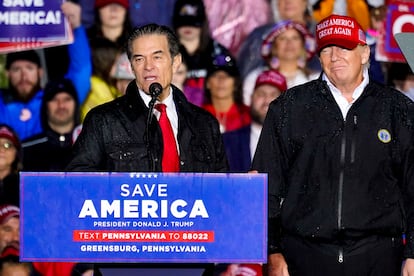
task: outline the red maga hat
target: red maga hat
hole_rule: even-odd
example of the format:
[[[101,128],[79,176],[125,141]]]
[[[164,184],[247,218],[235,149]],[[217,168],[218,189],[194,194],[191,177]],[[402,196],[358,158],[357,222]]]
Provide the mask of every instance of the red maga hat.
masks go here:
[[[5,126],[1,126],[0,129],[0,138],[4,138],[9,140],[16,148],[20,148],[20,144],[19,139],[16,135],[16,134],[11,131],[10,129]]]
[[[348,16],[337,15],[333,14],[320,21],[316,26],[316,33],[317,49],[318,53],[324,48],[331,45],[337,46],[348,49],[353,49],[359,45],[366,45],[366,36],[364,31],[357,21],[353,18]]]
[[[3,224],[7,222],[10,218],[15,217],[19,217],[20,215],[20,211],[19,207],[13,205],[9,205],[5,204],[7,205],[1,205],[0,208],[0,224]]]
[[[287,85],[285,77],[281,74],[275,70],[267,70],[265,71],[264,71],[258,76],[256,80],[255,87],[256,88],[261,85],[266,84],[273,86],[277,88],[282,92],[283,92],[287,89]]]
[[[127,0],[95,0],[95,8],[100,8],[105,6],[109,4],[118,4],[122,6],[127,9],[129,8],[129,1]]]

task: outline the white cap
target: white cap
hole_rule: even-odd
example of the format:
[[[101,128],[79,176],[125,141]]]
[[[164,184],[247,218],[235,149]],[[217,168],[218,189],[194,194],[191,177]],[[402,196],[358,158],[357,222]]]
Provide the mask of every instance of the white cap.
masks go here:
[[[122,53],[118,58],[115,63],[115,69],[113,77],[117,79],[124,79],[131,80],[135,79],[135,77],[132,71],[131,66],[126,53]]]

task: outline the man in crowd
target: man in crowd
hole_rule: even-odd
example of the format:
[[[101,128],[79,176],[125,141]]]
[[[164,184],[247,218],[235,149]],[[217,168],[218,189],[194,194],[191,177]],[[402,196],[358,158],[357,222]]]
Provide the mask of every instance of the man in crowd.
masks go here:
[[[20,231],[20,219],[19,221],[20,214],[20,210],[17,206],[5,204],[0,206],[0,254],[7,247],[12,247],[18,250],[20,249],[20,243],[19,239]]]
[[[0,98],[0,106],[3,106],[5,112],[1,115],[0,121],[13,127],[18,134],[21,140],[41,131],[40,116],[40,105],[43,94],[41,87],[41,80],[43,76],[43,69],[41,65],[40,58],[37,52],[33,50],[11,53],[6,56],[6,62],[5,66],[10,88],[6,91],[1,91]]]
[[[251,102],[250,111],[252,122],[249,126],[233,131],[227,132],[223,134],[223,139],[230,167],[230,172],[247,172],[251,166],[251,161],[256,149],[257,144],[268,109],[270,103],[284,92],[287,87],[285,77],[275,70],[266,70],[261,73],[256,80],[254,90],[251,96]]]
[[[14,254],[20,255],[20,210],[17,206],[11,205],[0,205],[0,255],[6,249],[14,248]],[[62,262],[33,262],[32,265],[35,271],[35,275],[50,276],[60,275],[65,276],[71,276],[75,275],[84,276],[92,276],[93,272],[89,264]]]
[[[41,120],[43,132],[22,142],[23,152],[23,166],[25,171],[62,171],[68,163],[71,157],[73,143],[77,136],[80,130],[79,121],[79,104],[77,98],[77,92],[71,81],[67,79],[60,79],[62,80],[51,81],[45,86],[43,100],[41,108]]]
[[[402,275],[414,275],[414,105],[411,100],[392,89],[371,81],[368,72],[370,49],[366,42],[364,32],[355,19],[345,16],[331,15],[316,25],[316,34],[319,57],[323,71],[319,79],[288,90],[270,105],[251,168],[262,173],[268,173],[269,187],[269,230],[268,235],[269,275],[400,275],[402,266]]]

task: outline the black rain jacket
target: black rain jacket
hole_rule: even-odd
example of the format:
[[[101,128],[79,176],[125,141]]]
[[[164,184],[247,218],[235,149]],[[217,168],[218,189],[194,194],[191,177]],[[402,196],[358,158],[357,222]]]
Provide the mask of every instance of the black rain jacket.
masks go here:
[[[403,231],[407,232],[405,257],[414,257],[414,103],[396,90],[370,82],[350,109],[345,120],[326,83],[321,78],[288,90],[270,105],[253,162],[252,169],[268,174],[269,186],[269,254],[280,252],[280,239],[285,233],[315,241],[335,244],[349,240],[357,240],[372,235],[401,236]]]
[[[123,172],[161,172],[162,148],[162,134],[157,120],[154,115],[149,125],[148,136],[146,129],[149,108],[144,104],[134,80],[129,85],[125,95],[95,108],[89,111],[84,121],[82,131],[74,145],[74,156],[66,169],[70,171],[100,171]],[[228,172],[228,164],[217,120],[208,112],[188,102],[183,93],[173,86],[173,97],[178,115],[178,140],[180,151],[180,172]]]

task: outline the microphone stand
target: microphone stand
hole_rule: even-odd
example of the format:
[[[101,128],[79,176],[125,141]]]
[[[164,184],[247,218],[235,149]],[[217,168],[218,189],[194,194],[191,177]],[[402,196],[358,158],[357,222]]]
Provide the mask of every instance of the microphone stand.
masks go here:
[[[149,103],[149,110],[147,118],[147,122],[146,126],[145,135],[147,151],[149,161],[149,165],[150,171],[155,172],[155,159],[151,150],[150,141],[150,125],[153,115],[153,108],[158,96],[161,95],[162,91],[162,87],[160,83],[154,82],[149,87],[149,94],[151,95],[151,99]]]
[[[153,115],[153,111],[155,103],[157,99],[158,98],[154,95],[152,95],[152,98],[150,102],[149,103],[149,111],[148,113],[146,126],[145,133],[145,137],[149,164],[149,167],[151,172],[155,172],[155,163],[153,154],[151,150],[150,143],[150,125]]]

